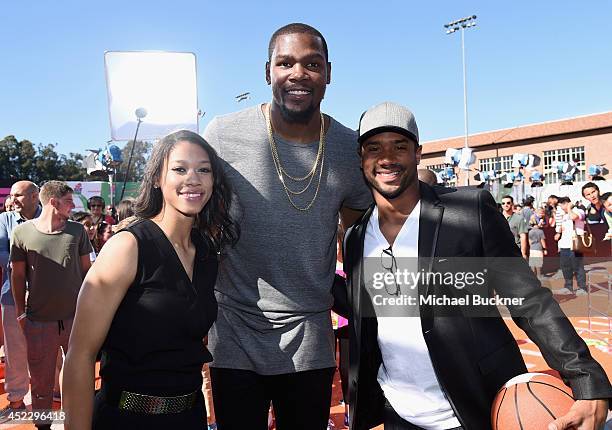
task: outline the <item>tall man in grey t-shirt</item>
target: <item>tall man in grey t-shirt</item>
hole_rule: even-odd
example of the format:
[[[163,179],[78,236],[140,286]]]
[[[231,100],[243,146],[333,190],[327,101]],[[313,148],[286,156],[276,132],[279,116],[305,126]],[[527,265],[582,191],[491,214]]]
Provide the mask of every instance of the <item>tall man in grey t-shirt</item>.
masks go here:
[[[28,363],[31,377],[32,410],[42,411],[51,409],[57,353],[60,345],[66,352],[75,311],[77,298],[83,278],[90,266],[89,252],[93,251],[87,235],[81,223],[69,221],[70,211],[74,208],[72,188],[60,181],[49,181],[41,188],[40,197],[42,212],[38,218],[24,222],[14,229],[11,244],[10,258],[11,264],[11,286],[15,303],[17,318],[26,338]],[[35,420],[36,428],[50,428],[50,422],[46,420]],[[26,301],[26,281],[29,294]]]
[[[278,429],[326,429],[329,413],[332,379],[335,366],[333,337],[330,314],[336,255],[336,234],[339,211],[343,208],[363,210],[371,203],[371,195],[363,180],[356,151],[356,133],[319,111],[331,71],[325,39],[315,28],[302,24],[290,24],[276,31],[270,40],[266,76],[273,92],[272,103],[260,105],[232,114],[213,119],[205,131],[205,137],[225,161],[225,171],[234,188],[235,216],[241,227],[241,238],[237,245],[222,256],[216,290],[219,307],[218,319],[209,336],[209,346],[213,355],[212,378],[216,417],[221,429],[266,429],[269,404],[274,403]],[[240,401],[240,412],[236,414],[235,401]]]

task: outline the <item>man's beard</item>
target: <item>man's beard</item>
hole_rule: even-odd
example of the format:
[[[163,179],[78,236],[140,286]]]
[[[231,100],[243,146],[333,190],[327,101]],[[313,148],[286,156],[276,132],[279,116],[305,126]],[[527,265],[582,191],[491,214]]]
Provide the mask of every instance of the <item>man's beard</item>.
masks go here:
[[[307,124],[312,118],[316,110],[315,106],[311,104],[305,110],[297,111],[292,110],[288,109],[284,102],[279,105],[281,115],[286,122],[289,123]]]

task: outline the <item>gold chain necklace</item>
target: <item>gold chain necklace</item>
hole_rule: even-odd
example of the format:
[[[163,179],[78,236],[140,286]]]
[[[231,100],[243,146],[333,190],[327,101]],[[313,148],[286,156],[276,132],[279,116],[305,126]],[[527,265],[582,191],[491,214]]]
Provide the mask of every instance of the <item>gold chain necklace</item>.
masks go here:
[[[291,205],[296,209],[300,211],[308,211],[312,206],[317,198],[320,187],[325,157],[325,143],[324,120],[323,114],[321,112],[321,124],[319,145],[316,158],[314,163],[308,174],[303,177],[292,177],[282,166],[275,140],[274,141],[271,117],[271,106],[268,104],[268,108],[264,110],[264,114],[267,124],[268,138],[276,171],[284,190]],[[317,183],[313,198],[305,207],[299,207],[293,200],[291,195],[301,195],[309,189],[318,169],[319,171]],[[285,182],[284,175],[290,179],[297,182],[308,180],[306,185],[301,191],[294,191],[289,188]]]

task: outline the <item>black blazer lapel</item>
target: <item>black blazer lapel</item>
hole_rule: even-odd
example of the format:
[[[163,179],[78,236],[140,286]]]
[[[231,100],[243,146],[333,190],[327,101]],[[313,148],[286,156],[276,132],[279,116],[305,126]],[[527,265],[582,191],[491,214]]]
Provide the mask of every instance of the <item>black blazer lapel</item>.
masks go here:
[[[418,243],[419,265],[419,270],[422,273],[430,273],[432,269],[435,255],[440,226],[444,209],[434,189],[428,185],[420,181],[420,198],[421,204],[419,224],[419,238]],[[433,309],[428,305],[420,305],[420,311],[423,333],[430,331],[433,326]],[[419,285],[419,296],[426,297],[429,293],[429,286],[421,282]]]
[[[361,333],[363,309],[363,295],[365,291],[363,268],[363,254],[365,235],[366,230],[374,205],[372,205],[364,214],[359,221],[355,223],[353,230],[347,240],[345,248],[345,253],[350,263],[351,272],[350,274],[352,285],[349,293],[353,315],[353,322],[358,342],[361,342]]]
[[[350,414],[351,428],[361,429],[372,428],[382,423],[385,400],[381,389],[377,381],[377,374],[382,362],[382,358],[377,341],[377,321],[372,307],[371,296],[366,292],[363,262],[363,253],[366,229],[373,211],[373,205],[355,225],[350,235],[347,239],[346,248],[350,250],[350,274],[353,284],[351,288],[353,316],[351,321],[353,326],[351,333],[349,348],[349,382]]]

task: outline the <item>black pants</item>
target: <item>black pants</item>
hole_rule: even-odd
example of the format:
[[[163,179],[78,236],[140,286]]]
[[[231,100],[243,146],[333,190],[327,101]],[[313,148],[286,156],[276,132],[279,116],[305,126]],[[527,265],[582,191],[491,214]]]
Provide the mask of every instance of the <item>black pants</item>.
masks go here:
[[[211,367],[211,379],[216,420],[219,430],[242,430],[247,428],[253,430],[267,430],[267,421],[269,406],[272,401],[276,418],[276,429],[281,430],[326,430],[329,416],[334,368],[330,368],[286,374],[268,376],[245,370],[217,368]]]
[[[397,413],[389,403],[390,402],[386,401],[384,411],[384,430],[423,430],[422,428],[415,425],[405,420],[400,416]],[[449,430],[461,430],[463,427],[459,427]]]

